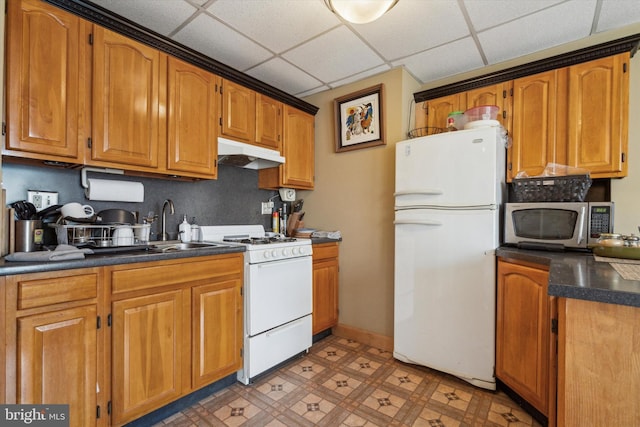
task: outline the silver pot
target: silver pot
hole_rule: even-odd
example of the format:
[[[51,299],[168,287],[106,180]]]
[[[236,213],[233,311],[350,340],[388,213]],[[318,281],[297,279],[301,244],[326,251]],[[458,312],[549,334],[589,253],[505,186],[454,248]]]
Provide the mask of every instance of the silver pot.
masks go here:
[[[109,209],[98,212],[99,223],[108,224],[128,224],[132,225],[135,224],[135,216],[132,212],[122,209]]]

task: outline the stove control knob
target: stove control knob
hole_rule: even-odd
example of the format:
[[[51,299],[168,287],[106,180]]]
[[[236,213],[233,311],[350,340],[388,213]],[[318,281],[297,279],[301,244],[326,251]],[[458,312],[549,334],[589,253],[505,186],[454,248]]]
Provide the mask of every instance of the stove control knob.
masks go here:
[[[300,247],[299,249],[299,253],[302,255],[304,255],[306,252],[306,248],[304,247]]]
[[[264,258],[270,258],[270,253],[268,251],[264,251]]]
[[[282,251],[282,255],[285,257],[288,256],[289,253],[287,249],[283,249]]]
[[[272,250],[271,253],[271,254],[275,259],[278,255],[276,250]]]
[[[293,248],[292,249],[292,253],[293,255],[297,255],[297,254],[301,253],[300,249],[296,247],[295,247]]]

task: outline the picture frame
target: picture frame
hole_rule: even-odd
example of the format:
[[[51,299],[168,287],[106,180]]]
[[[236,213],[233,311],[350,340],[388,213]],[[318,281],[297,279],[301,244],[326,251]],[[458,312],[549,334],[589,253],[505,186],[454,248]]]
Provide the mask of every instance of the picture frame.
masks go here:
[[[335,118],[336,122],[335,149],[336,153],[349,151],[377,146],[385,145],[383,106],[384,85],[380,84],[334,99]]]

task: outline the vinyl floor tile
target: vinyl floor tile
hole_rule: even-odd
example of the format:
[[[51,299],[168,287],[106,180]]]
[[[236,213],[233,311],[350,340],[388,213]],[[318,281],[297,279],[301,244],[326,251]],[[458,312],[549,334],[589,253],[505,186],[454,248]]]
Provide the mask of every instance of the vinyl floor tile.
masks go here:
[[[238,383],[226,388],[167,418],[154,427],[189,427],[193,426],[220,427],[306,427],[324,426],[331,427],[469,427],[473,426],[502,427],[541,426],[504,393],[482,390],[454,377],[423,367],[408,364],[395,360],[389,352],[336,336],[330,336],[313,345],[308,354],[290,361],[246,386]]]

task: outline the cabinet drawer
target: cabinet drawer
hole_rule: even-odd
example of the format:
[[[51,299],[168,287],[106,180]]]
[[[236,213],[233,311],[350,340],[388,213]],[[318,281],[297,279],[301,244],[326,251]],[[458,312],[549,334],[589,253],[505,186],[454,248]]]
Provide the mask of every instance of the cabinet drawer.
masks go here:
[[[22,276],[17,278],[17,309],[21,310],[61,303],[71,302],[88,299],[92,299],[97,297],[97,289],[98,275],[94,271],[89,273],[49,276],[41,279],[30,276]]]
[[[313,245],[313,262],[321,259],[333,258],[337,258],[339,254],[339,248],[337,243],[329,243],[327,244],[323,244]]]
[[[232,276],[241,278],[243,270],[243,255],[240,253],[231,255],[221,255],[204,258],[191,258],[187,261],[163,261],[156,263],[150,263],[138,264],[134,267],[129,266],[123,267],[116,267],[111,271],[112,287],[112,293],[114,294],[163,286],[167,286],[208,279],[215,277]]]

